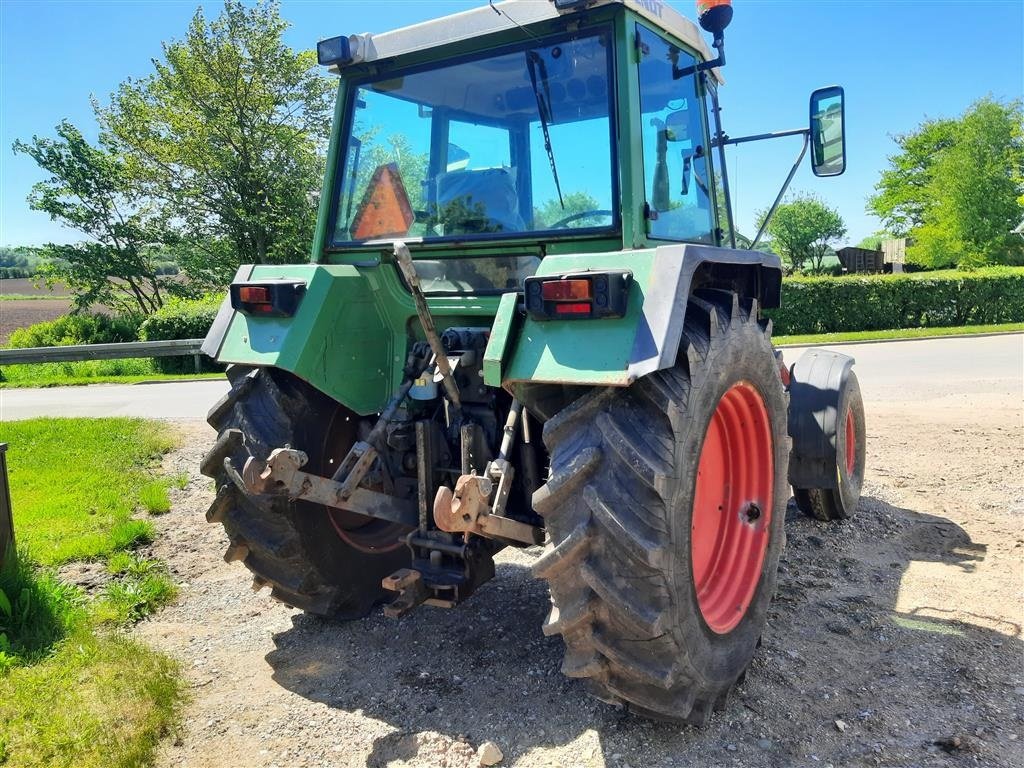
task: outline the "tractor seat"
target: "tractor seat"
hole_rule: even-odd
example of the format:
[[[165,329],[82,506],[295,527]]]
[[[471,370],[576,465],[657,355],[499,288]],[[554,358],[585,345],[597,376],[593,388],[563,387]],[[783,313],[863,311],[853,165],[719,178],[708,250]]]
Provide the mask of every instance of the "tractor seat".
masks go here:
[[[437,196],[438,218],[446,235],[513,231],[524,231],[525,224],[519,213],[515,169],[504,167],[454,171],[440,174],[437,179]]]

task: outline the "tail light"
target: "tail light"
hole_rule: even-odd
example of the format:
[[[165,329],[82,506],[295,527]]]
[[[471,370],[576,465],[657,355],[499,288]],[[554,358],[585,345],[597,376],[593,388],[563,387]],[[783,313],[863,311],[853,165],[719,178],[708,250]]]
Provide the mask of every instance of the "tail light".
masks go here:
[[[558,276],[537,276],[526,278],[524,287],[526,309],[533,318],[538,320],[619,318],[625,315],[632,273],[626,270],[572,273]]]
[[[292,317],[306,289],[306,284],[301,281],[272,281],[263,283],[233,283],[230,287],[231,306],[236,310],[245,314],[272,317]]]

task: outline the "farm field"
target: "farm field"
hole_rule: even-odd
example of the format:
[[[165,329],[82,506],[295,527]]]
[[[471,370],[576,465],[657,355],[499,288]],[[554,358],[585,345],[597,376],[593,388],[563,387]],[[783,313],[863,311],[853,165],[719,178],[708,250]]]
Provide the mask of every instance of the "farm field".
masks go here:
[[[51,320],[67,313],[71,305],[71,296],[63,286],[56,286],[51,290],[44,286],[36,287],[31,279],[0,279],[0,338],[0,346],[5,346],[13,330],[34,324]]]

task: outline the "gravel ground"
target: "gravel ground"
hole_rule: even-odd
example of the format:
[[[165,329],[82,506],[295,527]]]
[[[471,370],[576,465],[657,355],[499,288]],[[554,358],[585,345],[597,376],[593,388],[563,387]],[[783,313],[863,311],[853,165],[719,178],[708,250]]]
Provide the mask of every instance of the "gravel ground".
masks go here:
[[[205,524],[204,513],[212,495],[210,481],[198,475],[198,461],[214,437],[204,424],[184,422],[187,446],[168,458],[168,469],[192,474],[188,488],[174,493],[172,511],[157,521],[162,531],[154,553],[168,562],[182,589],[178,602],[137,627],[144,639],[184,660],[193,695],[181,733],[164,744],[158,764],[166,766],[389,766],[465,768],[477,765],[476,749],[488,739],[502,748],[505,766],[672,766],[1018,766],[1024,764],[1024,692],[1022,606],[1024,435],[1018,394],[936,397],[924,402],[868,403],[869,463],[865,495],[854,519],[843,524],[818,524],[790,508],[778,594],[759,650],[744,685],[704,731],[644,721],[586,697],[579,684],[560,675],[561,641],[539,632],[548,604],[545,585],[530,578],[528,569],[538,548],[500,554],[496,578],[452,612],[425,607],[398,621],[380,615],[341,625],[301,614],[250,590],[247,571],[220,558],[228,542],[219,526]]]

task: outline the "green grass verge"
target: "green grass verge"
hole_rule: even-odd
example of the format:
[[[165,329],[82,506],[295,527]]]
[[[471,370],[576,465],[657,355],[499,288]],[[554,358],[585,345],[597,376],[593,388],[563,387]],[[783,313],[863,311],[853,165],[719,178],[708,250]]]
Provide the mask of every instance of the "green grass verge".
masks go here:
[[[158,561],[145,559],[128,552],[118,552],[108,559],[108,570],[116,577],[105,588],[102,595],[92,605],[93,618],[98,622],[117,625],[130,624],[151,614],[174,599],[178,590],[171,580],[164,565]]]
[[[160,739],[174,727],[184,688],[176,661],[116,632],[95,632],[83,627],[63,640],[48,657],[35,664],[16,667],[0,674],[0,765],[11,768],[133,768],[148,764]]]
[[[773,337],[773,342],[776,346],[789,345],[826,345],[830,343],[881,340],[891,340],[925,338],[939,336],[965,336],[990,333],[1015,332],[1024,331],[1024,323],[1013,323],[1011,324],[985,325],[950,327],[935,327],[872,331],[867,331],[821,334],[777,336]]]
[[[122,360],[107,360],[9,365],[0,368],[0,388],[48,387],[80,385],[100,383],[137,383],[143,381],[160,381],[190,379],[212,379],[223,378],[223,373],[183,374],[169,374],[157,372],[151,359],[126,359]]]
[[[47,566],[75,560],[100,558],[152,538],[152,522],[136,517],[137,510],[167,511],[166,488],[171,479],[156,479],[152,473],[160,456],[175,445],[166,425],[140,419],[117,418],[89,419],[40,418],[0,424],[0,442],[10,443],[7,454],[17,541],[27,547],[34,559]]]
[[[159,740],[175,728],[186,688],[177,662],[127,637],[122,629],[172,600],[176,590],[163,564],[139,556],[125,548],[152,534],[150,522],[136,517],[139,508],[165,511],[169,483],[179,487],[188,477],[153,478],[153,463],[174,444],[165,425],[136,419],[39,419],[0,424],[0,440],[11,443],[8,451],[16,532],[21,551],[6,558],[0,570],[0,764],[6,768],[92,768],[145,766],[150,763]],[[106,556],[111,579],[97,595],[58,581],[52,565],[74,558]]]
[[[86,619],[85,598],[79,589],[58,581],[52,573],[38,571],[23,549],[20,554],[11,553],[0,568],[0,674],[19,664],[31,663],[46,657],[53,646]]]

